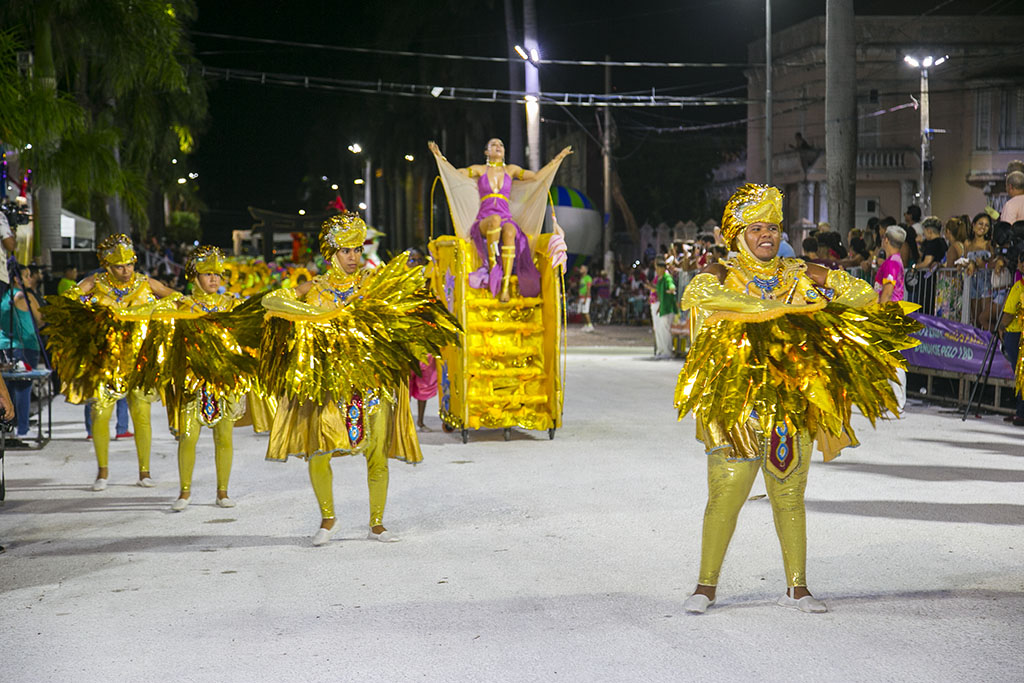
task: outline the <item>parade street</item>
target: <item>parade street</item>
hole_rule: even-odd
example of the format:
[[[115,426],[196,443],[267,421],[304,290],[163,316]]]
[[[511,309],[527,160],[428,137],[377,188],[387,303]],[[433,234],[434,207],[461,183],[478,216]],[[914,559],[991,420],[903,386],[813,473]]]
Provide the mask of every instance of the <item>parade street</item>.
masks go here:
[[[671,400],[681,361],[652,361],[650,346],[573,348],[568,353],[564,425],[555,436],[515,429],[509,443],[499,430],[471,431],[468,444],[442,430],[431,400],[420,466],[393,462],[385,524],[402,542],[387,544],[366,540],[366,465],[353,458],[333,460],[339,531],[325,547],[309,546],[320,519],[304,462],[265,463],[267,436],[236,428],[231,495],[238,507],[227,510],[214,506],[213,444],[205,429],[199,443],[191,506],[181,514],[169,510],[178,492],[175,447],[160,405],[154,404],[153,489],[136,487],[136,462],[131,439],[111,443],[109,489],[92,492],[97,463],[82,426],[82,408],[54,400],[54,439],[40,452],[11,451],[6,454],[7,501],[0,510],[0,566],[1,678],[7,682],[84,681],[679,681],[1020,681],[1024,638],[1024,431],[993,415],[964,422],[951,410],[910,400],[905,420],[871,424],[855,416],[861,446],[824,465],[816,452],[807,491],[809,587],[831,610],[817,616],[775,606],[785,588],[778,542],[760,477],[739,520],[722,572],[717,603],[700,617],[681,609],[697,580],[702,516],[707,494],[705,457],[691,417],[677,423]]]

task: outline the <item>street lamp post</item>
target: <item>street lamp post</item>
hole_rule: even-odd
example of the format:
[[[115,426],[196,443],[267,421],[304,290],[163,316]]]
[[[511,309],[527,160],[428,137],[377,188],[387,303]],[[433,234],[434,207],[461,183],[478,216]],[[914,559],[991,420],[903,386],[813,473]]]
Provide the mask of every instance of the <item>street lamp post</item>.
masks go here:
[[[764,141],[765,149],[765,184],[770,186],[772,182],[772,170],[773,158],[772,144],[773,122],[772,70],[772,33],[771,10],[771,0],[765,0],[765,23],[766,27],[765,50],[765,79],[765,137]]]
[[[928,72],[929,68],[940,65],[948,60],[948,55],[936,58],[930,55],[925,56],[920,59],[910,55],[905,55],[904,60],[909,66],[920,69],[920,99],[919,103],[920,115],[920,172],[918,189],[919,193],[919,204],[923,215],[931,214],[930,199],[930,189],[927,183],[927,172],[931,164],[931,135],[933,131],[930,126],[930,110]]]

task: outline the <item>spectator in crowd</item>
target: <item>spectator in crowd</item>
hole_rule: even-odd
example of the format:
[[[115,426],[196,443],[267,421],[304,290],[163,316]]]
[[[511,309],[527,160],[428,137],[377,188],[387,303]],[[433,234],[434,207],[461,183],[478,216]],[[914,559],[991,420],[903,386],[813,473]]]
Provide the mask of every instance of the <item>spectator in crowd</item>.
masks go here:
[[[655,359],[663,359],[672,358],[672,348],[671,323],[676,311],[676,288],[672,277],[667,274],[665,260],[658,258],[655,263],[655,274],[653,284],[647,286],[652,295],[651,306],[651,313],[652,323],[655,339]]]
[[[786,258],[795,258],[796,255],[793,247],[789,241],[789,235],[787,231],[781,231],[781,239],[778,254],[779,257]]]
[[[819,238],[809,237],[804,239],[802,245],[804,253],[803,258],[806,261],[824,266],[829,269],[834,270],[838,270],[842,268],[839,262],[832,258],[830,249],[826,244],[822,243],[821,238],[830,233],[819,233]]]
[[[920,222],[915,225],[901,225],[905,232],[905,240],[901,249],[901,257],[906,267],[912,267],[920,261],[920,254],[917,241],[920,229]]]
[[[1022,322],[1024,315],[1024,301],[1022,301],[1022,292],[1024,292],[1024,280],[1018,279],[1011,289],[1003,307],[1002,313],[997,332],[1002,341],[1002,352],[1016,372],[1018,356],[1021,350]],[[1024,395],[1017,393],[1015,413],[1003,419],[1017,426],[1024,426]],[[1024,273],[1024,250],[1018,255],[1017,274]],[[1022,380],[1019,376],[1015,379],[1017,386],[1021,386]]]
[[[906,238],[906,232],[901,226],[889,226],[882,239],[882,246],[887,258],[876,273],[874,287],[879,297],[879,303],[904,301],[904,267],[901,256],[901,248]],[[890,383],[895,395],[900,413],[902,414],[906,400],[906,372],[901,368],[897,368],[897,381]]]
[[[7,267],[7,259],[16,250],[16,239],[14,234],[5,215],[0,211],[0,296],[5,295],[10,286],[10,279]]]
[[[591,301],[591,291],[593,279],[588,273],[588,266],[584,264],[579,266],[580,278],[578,288],[578,311],[584,318],[585,324],[581,331],[589,333],[594,331],[590,315]]]
[[[850,247],[847,257],[839,261],[844,268],[861,268],[865,263],[870,266],[870,254],[864,238],[864,232],[857,228],[853,228],[849,234],[849,239]]]
[[[13,296],[4,296],[0,302],[0,344],[10,361],[23,363],[22,370],[33,370],[39,365],[41,350],[37,330],[43,323],[38,294],[35,290],[41,278],[41,272],[38,266],[24,266],[13,279],[12,286]],[[31,390],[31,380],[6,380],[13,395],[17,425],[17,438],[27,436],[29,429]],[[8,440],[9,445],[22,445],[13,440]]]
[[[813,259],[817,257],[818,243],[816,238],[812,236],[804,238],[801,245],[802,251],[801,259],[809,262]]]
[[[937,216],[928,216],[922,223],[923,240],[922,245],[922,259],[913,267],[921,273],[921,280],[919,284],[919,295],[917,300],[921,305],[925,314],[933,316],[935,311],[936,281],[934,271],[940,266],[948,248],[947,244],[940,234],[943,228],[941,221]]]
[[[869,253],[873,253],[880,248],[881,241],[880,224],[880,219],[876,217],[872,217],[868,220],[864,236],[865,242]]]
[[[1000,216],[1000,220],[1011,224],[1019,220],[1024,219],[1024,172],[1018,171],[1014,171],[1007,174],[1005,182],[1007,193],[1010,197],[1004,205]]]
[[[992,318],[997,319],[996,311],[1000,310],[1014,281],[1013,275],[1015,264],[1007,263],[1005,257],[1012,242],[1012,229],[1010,224],[1001,220],[994,223],[992,229],[992,245],[993,257],[990,263],[992,294]]]
[[[835,232],[827,232],[818,234],[819,250],[823,244],[828,247],[828,257],[834,260],[839,261],[846,258],[848,254],[844,245],[843,247],[841,236]]]
[[[915,236],[920,230],[920,223],[922,214],[920,206],[915,205],[909,205],[904,214],[904,228],[909,226],[915,229]],[[907,237],[909,238],[910,234],[908,233]]]
[[[955,216],[947,220],[944,230],[944,236],[948,246],[946,254],[943,259],[945,267],[953,267],[957,262],[965,253],[964,242],[966,238],[967,232],[966,222]]]
[[[69,289],[77,284],[78,280],[78,270],[76,266],[72,264],[68,264],[63,271],[63,275],[58,284],[58,295],[62,295]]]
[[[992,308],[991,275],[989,271],[989,263],[993,255],[991,243],[991,219],[986,212],[981,212],[973,218],[965,247],[966,271],[970,278],[970,296],[971,306],[970,319],[972,324],[982,329],[990,329],[995,317]]]

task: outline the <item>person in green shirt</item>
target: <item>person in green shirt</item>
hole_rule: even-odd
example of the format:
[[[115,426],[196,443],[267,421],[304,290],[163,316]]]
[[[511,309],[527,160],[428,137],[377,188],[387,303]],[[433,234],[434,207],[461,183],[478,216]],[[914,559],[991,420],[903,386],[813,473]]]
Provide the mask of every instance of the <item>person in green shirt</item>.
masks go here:
[[[68,264],[64,269],[62,278],[58,284],[58,295],[64,295],[65,292],[76,285],[78,280],[78,270],[76,266]]]
[[[647,286],[651,294],[651,315],[655,338],[655,359],[666,359],[672,357],[672,346],[671,323],[676,310],[676,287],[673,279],[667,272],[664,257],[659,257],[655,262],[655,275],[653,283]]]
[[[594,332],[594,327],[592,324],[590,315],[591,293],[593,277],[588,274],[588,265],[580,265],[580,277],[578,295],[578,312],[584,316],[585,324],[581,331],[586,332]]]

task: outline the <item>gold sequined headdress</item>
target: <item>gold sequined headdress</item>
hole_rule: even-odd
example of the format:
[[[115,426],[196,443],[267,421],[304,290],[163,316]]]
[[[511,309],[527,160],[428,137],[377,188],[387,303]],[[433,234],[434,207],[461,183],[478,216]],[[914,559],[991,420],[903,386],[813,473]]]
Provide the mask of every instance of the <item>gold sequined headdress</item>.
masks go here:
[[[190,255],[185,265],[186,278],[190,280],[196,277],[199,273],[218,274],[223,275],[227,268],[224,253],[216,246],[204,245],[195,249]]]
[[[363,246],[367,230],[367,226],[357,213],[351,211],[333,216],[323,223],[319,239],[320,250],[325,259],[331,260],[340,248],[351,248]]]
[[[107,266],[122,265],[135,263],[137,259],[131,239],[128,235],[121,233],[108,236],[97,245],[97,255],[101,265]]]
[[[733,241],[750,224],[760,222],[781,225],[783,219],[782,206],[782,193],[775,187],[747,183],[738,188],[726,204],[722,222],[721,231],[727,245],[732,245]]]

